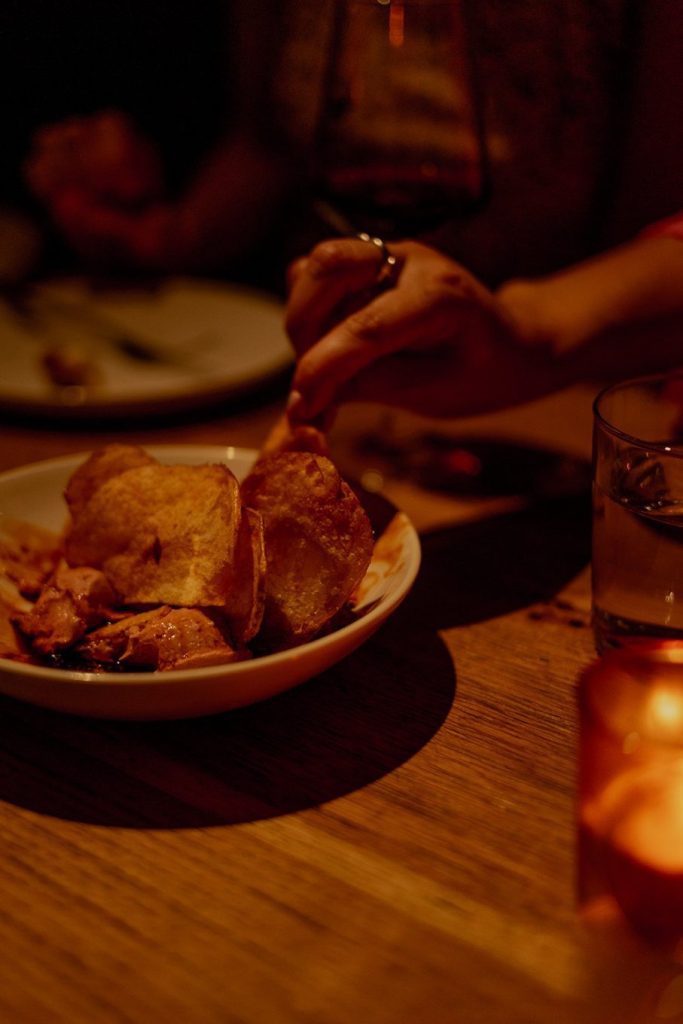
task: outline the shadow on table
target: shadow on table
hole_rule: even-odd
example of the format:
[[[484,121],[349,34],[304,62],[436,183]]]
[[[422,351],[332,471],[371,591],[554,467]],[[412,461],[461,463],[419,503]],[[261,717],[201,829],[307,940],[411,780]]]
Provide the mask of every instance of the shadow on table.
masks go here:
[[[425,628],[445,629],[489,619],[551,598],[589,564],[591,556],[591,503],[589,491],[537,501],[525,509],[488,519],[431,531],[422,536],[423,564],[420,581],[423,595],[415,610],[415,623]]]
[[[320,804],[360,788],[389,773],[420,750],[438,730],[452,704],[456,687],[452,657],[434,630],[413,630],[407,606],[370,642],[339,665],[306,684],[263,703],[214,717],[168,722],[122,722],[82,719],[0,698],[0,799],[40,813],[85,822],[136,828],[180,828],[235,823],[276,816]]]
[[[423,538],[423,566],[412,593],[376,636],[342,663],[307,684],[261,704],[209,718],[173,722],[139,723],[87,720],[35,708],[7,698],[0,700],[0,799],[43,814],[84,822],[132,828],[176,828],[219,825],[262,819],[312,807],[366,786],[398,768],[430,741],[450,711],[457,688],[452,657],[437,631],[482,620],[551,596],[587,562],[590,512],[585,496],[535,506],[523,512],[430,533]]]

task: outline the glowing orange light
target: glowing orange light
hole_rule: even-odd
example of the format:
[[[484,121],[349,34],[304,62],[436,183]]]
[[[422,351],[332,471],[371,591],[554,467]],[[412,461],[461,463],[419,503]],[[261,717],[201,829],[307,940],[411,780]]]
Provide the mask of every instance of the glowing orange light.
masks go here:
[[[579,892],[584,908],[608,907],[609,896],[639,933],[658,942],[683,939],[683,671],[683,661],[673,659],[679,648],[658,647],[652,652],[623,650],[604,657],[582,679],[581,767],[579,837]]]
[[[631,792],[626,794],[623,805],[609,833],[609,840],[612,845],[628,851],[633,858],[662,871],[679,872],[683,871],[683,763],[663,768],[658,772],[645,770],[635,774],[635,779],[623,778],[632,785]]]
[[[405,13],[402,0],[396,0],[390,4],[389,19],[389,41],[392,46],[398,48],[403,46],[405,38]]]
[[[680,741],[683,736],[683,695],[677,690],[668,689],[664,687],[658,687],[650,694],[645,711],[648,732],[653,740],[672,741]]]
[[[603,851],[606,871],[612,893],[625,915],[638,930],[653,937],[676,938],[683,936],[683,767],[680,763],[657,771],[647,770],[640,772],[640,778],[633,778],[631,792],[627,794],[606,836]],[[627,776],[617,782],[631,781]]]

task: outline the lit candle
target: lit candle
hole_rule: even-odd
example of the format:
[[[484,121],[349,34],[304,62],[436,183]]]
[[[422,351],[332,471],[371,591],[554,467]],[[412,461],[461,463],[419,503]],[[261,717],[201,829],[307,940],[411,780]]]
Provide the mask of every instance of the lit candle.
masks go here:
[[[654,642],[635,645],[606,655],[588,669],[581,679],[581,760],[579,806],[579,879],[583,901],[609,893],[632,924],[644,934],[659,939],[676,939],[683,936],[683,644],[678,642]]]

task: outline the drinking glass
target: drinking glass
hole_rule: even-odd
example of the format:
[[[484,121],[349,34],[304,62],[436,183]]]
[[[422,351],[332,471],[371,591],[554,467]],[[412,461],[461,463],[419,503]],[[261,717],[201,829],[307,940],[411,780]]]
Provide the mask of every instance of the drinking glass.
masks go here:
[[[598,652],[642,637],[683,638],[683,371],[668,375],[653,376],[619,383],[604,390],[594,402],[593,537],[592,584],[594,634]]]
[[[475,209],[486,194],[486,158],[478,99],[467,36],[466,0],[337,0],[325,84],[314,148],[314,180],[320,211],[329,210],[328,223],[346,233],[350,228],[368,231],[386,238],[407,237],[435,227],[446,219]]]

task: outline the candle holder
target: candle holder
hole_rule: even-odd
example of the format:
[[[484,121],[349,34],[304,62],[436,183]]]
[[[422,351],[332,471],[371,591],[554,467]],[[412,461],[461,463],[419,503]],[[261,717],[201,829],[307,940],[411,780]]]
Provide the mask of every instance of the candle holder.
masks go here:
[[[580,760],[578,794],[578,898],[583,910],[606,902],[647,939],[671,943],[683,938],[683,641],[640,641],[604,654],[582,674],[579,687],[580,729]]]

